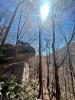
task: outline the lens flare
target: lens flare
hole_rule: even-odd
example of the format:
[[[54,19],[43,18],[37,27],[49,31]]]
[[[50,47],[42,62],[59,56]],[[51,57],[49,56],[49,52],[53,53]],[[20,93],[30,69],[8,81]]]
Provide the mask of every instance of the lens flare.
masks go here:
[[[48,16],[50,7],[48,3],[44,3],[40,8],[40,11],[42,20],[45,20]]]

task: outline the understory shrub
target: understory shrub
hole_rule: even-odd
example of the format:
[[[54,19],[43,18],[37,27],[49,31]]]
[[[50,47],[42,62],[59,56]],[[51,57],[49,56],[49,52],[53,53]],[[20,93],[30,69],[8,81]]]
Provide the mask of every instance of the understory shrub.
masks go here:
[[[36,100],[36,86],[37,86],[36,82],[28,82],[30,81],[23,82],[17,79],[16,76],[12,75],[10,79],[4,78],[6,77],[1,77],[0,80],[0,97],[1,99],[0,100]]]

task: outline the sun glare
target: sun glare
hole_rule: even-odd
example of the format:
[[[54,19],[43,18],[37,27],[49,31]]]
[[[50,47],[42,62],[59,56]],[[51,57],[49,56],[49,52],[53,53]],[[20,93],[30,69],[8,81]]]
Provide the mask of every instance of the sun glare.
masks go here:
[[[49,5],[48,3],[45,3],[41,6],[40,11],[42,20],[44,20],[48,17],[49,11],[50,6]]]

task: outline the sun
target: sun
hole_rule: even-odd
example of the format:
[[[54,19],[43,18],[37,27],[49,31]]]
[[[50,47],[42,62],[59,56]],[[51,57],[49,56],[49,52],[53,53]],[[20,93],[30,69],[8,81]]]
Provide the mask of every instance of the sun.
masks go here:
[[[50,8],[50,5],[48,3],[44,3],[40,8],[40,12],[42,20],[45,20],[48,16]]]

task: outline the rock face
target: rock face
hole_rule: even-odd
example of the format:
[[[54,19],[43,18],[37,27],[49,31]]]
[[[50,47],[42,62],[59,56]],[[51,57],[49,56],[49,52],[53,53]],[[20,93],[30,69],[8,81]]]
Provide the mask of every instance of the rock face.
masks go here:
[[[25,61],[25,63],[15,63],[8,66],[3,69],[1,69],[0,73],[0,77],[1,75],[5,77],[10,78],[12,74],[16,76],[17,78],[18,79],[24,81],[29,79],[29,63],[28,65]]]
[[[33,47],[26,43],[27,44],[23,43],[22,44],[18,44],[17,51],[16,50],[16,46],[9,45],[5,45],[2,49],[2,54],[0,56],[0,65],[3,61],[4,66],[3,64],[2,67],[0,71],[0,75],[4,75],[8,77],[9,76],[10,78],[11,74],[14,74],[18,79],[23,80],[23,81],[28,80],[29,76],[29,66],[26,61],[31,57],[35,56],[35,49]],[[16,56],[16,63],[15,60],[15,54]]]
[[[25,62],[24,64],[24,68],[22,77],[22,81],[28,81],[29,79],[29,64]]]
[[[31,57],[35,56],[36,53],[34,48],[28,44],[26,43],[27,44],[23,43],[25,44],[18,44],[17,47],[12,45],[7,44],[4,46],[3,46],[2,50],[2,54],[0,55],[0,59],[1,63],[3,60],[4,62],[7,61],[13,61],[13,63],[16,58],[16,61],[24,61]]]

